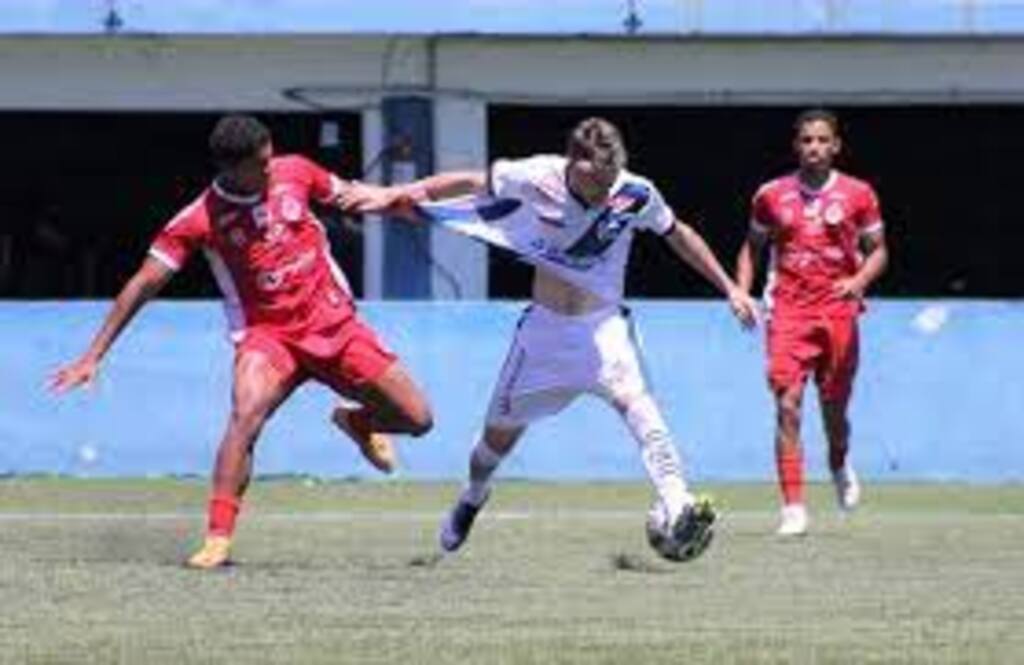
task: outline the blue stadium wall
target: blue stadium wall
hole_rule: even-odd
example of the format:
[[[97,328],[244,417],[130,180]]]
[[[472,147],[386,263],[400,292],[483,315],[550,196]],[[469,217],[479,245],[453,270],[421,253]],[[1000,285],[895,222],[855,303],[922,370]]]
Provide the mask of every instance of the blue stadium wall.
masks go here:
[[[80,353],[110,304],[104,302],[0,303],[0,341],[4,350],[0,397],[0,472],[124,476],[208,473],[229,405],[231,353],[219,304],[210,302],[160,302],[149,306],[116,346],[95,389],[57,397],[45,391],[45,378],[56,366]],[[879,480],[957,480],[988,483],[1024,481],[1024,347],[1024,304],[998,301],[874,301],[863,321],[863,363],[852,410],[854,458],[863,476]],[[741,333],[721,303],[658,301],[633,304],[657,394],[694,478],[708,480],[765,480],[773,477],[773,410],[763,376],[762,335]],[[437,427],[425,438],[400,442],[403,479],[461,478],[492,387],[523,305],[516,303],[365,303],[361,312],[406,362],[432,399]],[[506,477],[577,480],[641,478],[642,471],[632,442],[613,410],[586,396],[557,418],[536,424],[502,470]],[[299,390],[268,424],[257,449],[257,473],[379,478],[327,422],[333,396],[325,387],[310,383]],[[823,436],[812,393],[804,408],[810,474],[821,477],[825,469]]]

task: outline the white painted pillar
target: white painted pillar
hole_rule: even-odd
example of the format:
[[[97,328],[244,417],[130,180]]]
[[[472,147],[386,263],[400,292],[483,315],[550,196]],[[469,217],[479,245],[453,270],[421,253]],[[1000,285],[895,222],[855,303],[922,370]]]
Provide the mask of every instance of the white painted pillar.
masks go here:
[[[383,298],[383,271],[384,241],[381,217],[377,215],[366,215],[364,219],[363,232],[363,292],[363,300],[378,300]],[[363,156],[362,161],[364,170],[371,166],[379,154],[382,147],[382,117],[379,108],[368,108],[362,111],[362,136]],[[381,179],[380,160],[376,160],[376,165],[371,173],[366,174],[364,180],[368,182],[379,183]]]
[[[487,145],[487,106],[480,100],[439,98],[435,100],[434,117],[435,171],[486,169],[488,164]],[[483,244],[441,229],[437,229],[431,235],[431,249],[434,260],[441,269],[435,266],[431,271],[431,291],[433,299],[486,299],[488,292],[488,250]],[[451,282],[457,282],[458,292]]]

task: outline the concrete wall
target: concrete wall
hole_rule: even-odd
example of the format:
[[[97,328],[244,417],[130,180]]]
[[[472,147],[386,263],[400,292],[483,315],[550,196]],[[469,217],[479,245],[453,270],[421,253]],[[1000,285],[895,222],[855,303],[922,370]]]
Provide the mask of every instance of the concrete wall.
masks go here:
[[[0,348],[5,349],[0,387],[0,472],[21,473],[34,471],[105,475],[208,473],[228,408],[231,356],[218,304],[160,302],[147,309],[114,350],[95,390],[55,398],[42,388],[46,373],[83,350],[109,303],[8,303],[0,306]],[[974,482],[1024,481],[1024,428],[1019,415],[1024,399],[1024,355],[1019,344],[1024,328],[1024,305],[1005,302],[905,302],[874,302],[864,321],[863,364],[853,407],[854,459],[864,476],[876,480],[953,479]],[[772,404],[763,379],[762,338],[740,333],[722,303],[641,302],[635,306],[657,395],[695,479],[766,480],[774,477]],[[431,398],[438,426],[427,438],[401,443],[403,478],[459,478],[521,308],[517,303],[376,303],[363,306],[363,314],[402,357]],[[642,478],[642,471],[632,442],[612,411],[593,399],[583,398],[560,417],[536,425],[504,468],[503,475],[547,479]],[[298,391],[269,424],[259,446],[257,472],[377,477],[326,421],[333,398],[325,388],[311,384]],[[805,431],[811,475],[820,477],[825,467],[820,422],[809,398]]]
[[[542,102],[651,104],[653,100],[699,103],[844,100],[939,101],[1020,101],[1024,96],[1024,40],[1011,38],[658,38],[632,39],[609,37],[335,36],[250,36],[0,37],[0,109],[213,110],[228,108],[287,110],[300,107],[280,94],[284,89],[302,87],[313,102],[344,107],[375,106],[382,92],[414,88],[437,90],[442,95],[482,100],[537,100]]]

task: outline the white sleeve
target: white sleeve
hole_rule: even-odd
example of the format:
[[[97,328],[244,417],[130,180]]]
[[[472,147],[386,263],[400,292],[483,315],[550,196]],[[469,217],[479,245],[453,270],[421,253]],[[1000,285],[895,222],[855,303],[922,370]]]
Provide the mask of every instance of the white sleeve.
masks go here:
[[[647,183],[651,195],[639,218],[639,227],[663,235],[668,234],[674,226],[676,217],[673,211],[667,204],[658,189],[652,184]]]
[[[544,180],[559,172],[564,166],[564,159],[556,156],[546,155],[539,155],[522,159],[497,159],[491,165],[488,172],[488,191],[492,196],[501,197],[520,197],[527,186]]]
[[[518,195],[523,184],[529,180],[529,170],[524,160],[498,159],[491,164],[488,173],[488,190],[491,195],[497,197],[514,197]]]

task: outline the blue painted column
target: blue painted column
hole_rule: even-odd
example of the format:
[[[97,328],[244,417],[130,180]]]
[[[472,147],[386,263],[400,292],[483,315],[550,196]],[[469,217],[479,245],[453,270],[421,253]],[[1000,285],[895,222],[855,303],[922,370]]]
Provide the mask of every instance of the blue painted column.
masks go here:
[[[433,172],[433,102],[427,98],[410,96],[385,97],[381,106],[383,137],[382,145],[386,147],[383,159],[383,179],[386,184],[397,184],[421,178]],[[415,225],[391,219],[385,221],[383,229],[383,282],[382,296],[386,299],[427,299],[431,298],[430,228],[424,225]]]

